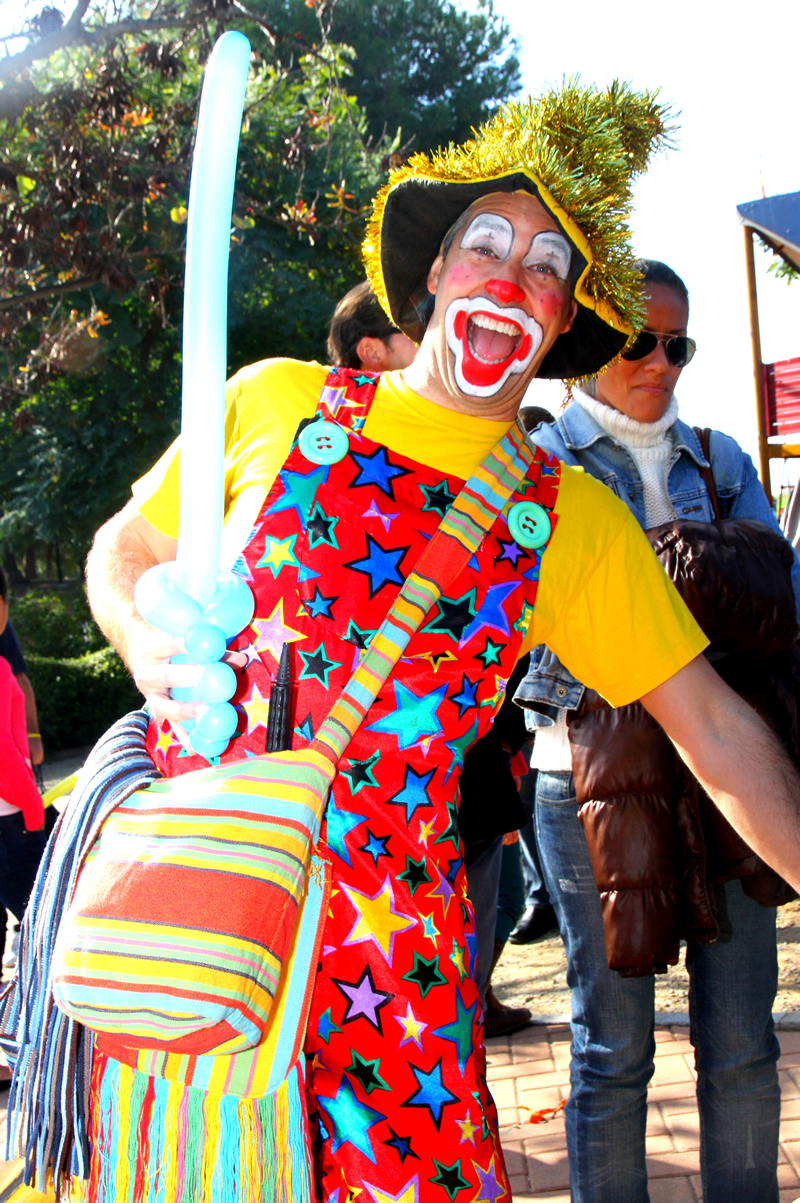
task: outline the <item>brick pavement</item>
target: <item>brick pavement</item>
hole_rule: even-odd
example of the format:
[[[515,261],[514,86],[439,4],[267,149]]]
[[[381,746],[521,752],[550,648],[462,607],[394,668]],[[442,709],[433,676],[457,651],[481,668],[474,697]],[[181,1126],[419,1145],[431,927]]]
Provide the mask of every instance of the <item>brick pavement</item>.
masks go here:
[[[555,1106],[568,1095],[569,1031],[567,1024],[535,1025],[508,1037],[487,1041],[489,1083],[498,1108],[502,1141],[515,1200],[532,1199],[569,1203],[569,1183],[563,1113],[535,1127],[524,1122],[530,1111]],[[698,1203],[702,1198],[699,1176],[699,1133],[694,1091],[693,1055],[686,1027],[657,1028],[655,1072],[648,1096],[647,1159],[651,1203]],[[782,1092],[782,1114],[779,1165],[780,1203],[800,1203],[800,1031],[778,1032],[782,1053],[779,1069]],[[0,1148],[4,1148],[7,1092],[0,1093]]]
[[[530,1111],[555,1106],[569,1093],[569,1027],[563,1024],[531,1026],[507,1038],[496,1038],[487,1042],[489,1084],[498,1109],[502,1141],[515,1200],[531,1198],[569,1203],[569,1180],[563,1112],[548,1122],[533,1126],[525,1122]],[[651,1203],[698,1203],[702,1198],[699,1174],[699,1128],[694,1092],[695,1076],[687,1026],[657,1028],[655,1070],[648,1097],[647,1160]],[[782,1092],[782,1113],[779,1165],[780,1203],[800,1203],[800,1031],[778,1032],[782,1053],[779,1069]]]

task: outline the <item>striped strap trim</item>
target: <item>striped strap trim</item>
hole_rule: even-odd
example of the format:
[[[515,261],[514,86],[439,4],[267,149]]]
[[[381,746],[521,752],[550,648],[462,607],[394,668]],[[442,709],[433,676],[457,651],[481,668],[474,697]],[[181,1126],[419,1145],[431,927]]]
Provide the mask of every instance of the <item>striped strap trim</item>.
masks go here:
[[[525,476],[533,461],[533,454],[526,442],[521,427],[516,423],[484,460],[467,482],[445,515],[436,533],[424,550],[359,664],[319,730],[311,746],[335,763],[339,761],[388,677],[426,616],[478,548],[482,540]]]

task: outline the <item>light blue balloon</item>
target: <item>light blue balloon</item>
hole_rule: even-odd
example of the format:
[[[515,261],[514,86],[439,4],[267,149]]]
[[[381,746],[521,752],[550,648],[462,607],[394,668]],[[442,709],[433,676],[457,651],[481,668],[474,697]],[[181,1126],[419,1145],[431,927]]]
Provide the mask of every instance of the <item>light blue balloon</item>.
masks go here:
[[[202,617],[201,607],[174,583],[174,561],[155,565],[144,572],[137,581],[134,592],[134,602],[141,616],[156,629],[177,637],[183,637],[190,628],[198,623]]]
[[[191,738],[191,745],[194,751],[199,755],[210,762],[213,759],[222,755],[226,751],[228,740],[210,741],[206,740],[195,730]]]
[[[177,558],[177,580],[182,590],[205,607],[216,591],[223,513],[223,477],[228,267],[232,210],[237,156],[251,46],[242,34],[229,30],[217,42],[206,66],[196,132],[188,211],[183,330],[180,522]]]
[[[203,622],[213,623],[223,630],[227,640],[239,634],[250,622],[254,613],[255,603],[252,592],[246,581],[230,572],[219,572],[217,587],[212,599],[203,612]]]
[[[236,690],[237,682],[236,674],[230,665],[220,662],[215,662],[204,666],[196,687],[197,696],[204,702],[210,705],[216,703],[226,702],[232,697]]]
[[[195,731],[192,737],[193,743],[198,733],[205,740],[211,742],[219,740],[228,741],[235,731],[238,723],[238,715],[236,709],[227,702],[223,702],[201,708],[197,717]]]
[[[185,635],[185,645],[187,654],[194,663],[205,664],[220,660],[226,649],[226,640],[223,632],[218,625],[207,622],[201,622],[190,629]]]

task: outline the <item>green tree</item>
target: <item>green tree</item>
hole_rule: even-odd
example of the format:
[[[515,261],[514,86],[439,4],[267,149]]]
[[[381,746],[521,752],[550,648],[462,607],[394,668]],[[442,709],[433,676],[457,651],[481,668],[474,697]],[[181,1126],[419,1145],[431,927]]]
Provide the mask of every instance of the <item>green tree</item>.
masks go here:
[[[402,141],[421,151],[468,137],[471,129],[522,88],[517,44],[507,24],[494,12],[492,0],[481,0],[476,11],[469,13],[447,0],[337,0],[324,15],[331,40],[352,46],[356,53],[350,85],[366,116],[369,135],[376,140],[402,127]],[[286,55],[295,42],[307,43],[315,39],[314,13],[304,0],[263,0],[264,11],[273,28],[283,33],[278,52]]]
[[[40,539],[60,547],[72,564],[81,562],[95,528],[126,501],[130,483],[153,463],[178,430],[183,259],[190,159],[203,67],[217,36],[227,28],[242,29],[253,48],[240,150],[231,244],[229,315],[229,370],[271,355],[323,358],[326,329],[336,299],[362,275],[358,249],[370,202],[402,140],[420,147],[459,137],[520,85],[518,63],[508,29],[486,1],[471,14],[440,0],[211,0],[71,0],[65,14],[51,3],[26,22],[24,50],[0,59],[0,519],[0,545],[19,551]]]
[[[260,18],[215,19],[212,3],[197,22],[198,4],[185,5],[193,21],[173,30],[124,32],[143,8],[131,0],[117,36],[62,45],[41,61],[25,64],[25,105],[1,120],[3,154],[0,169],[5,205],[0,218],[0,328],[4,357],[0,364],[0,539],[13,546],[35,536],[69,546],[79,559],[98,524],[125,501],[130,482],[151,464],[176,433],[179,407],[181,291],[189,164],[202,69],[215,38],[227,24],[245,29],[254,48],[246,103],[232,231],[230,368],[272,354],[321,355],[328,318],[337,296],[360,275],[358,249],[367,205],[383,176],[381,160],[390,147],[366,147],[364,117],[342,85],[351,55],[326,42],[285,64],[273,53],[276,40]],[[104,30],[104,7],[86,17],[89,33]],[[20,89],[13,89],[7,110],[17,104]]]

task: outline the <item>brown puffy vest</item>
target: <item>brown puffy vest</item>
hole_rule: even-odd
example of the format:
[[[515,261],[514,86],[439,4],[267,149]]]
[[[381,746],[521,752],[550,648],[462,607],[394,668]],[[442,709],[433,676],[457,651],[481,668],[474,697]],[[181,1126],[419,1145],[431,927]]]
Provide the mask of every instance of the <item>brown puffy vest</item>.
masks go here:
[[[677,755],[662,729],[638,702],[613,710],[596,692],[587,689],[580,708],[567,716],[575,786],[596,883],[600,891],[609,966],[627,977],[663,972],[678,960],[680,939],[714,942],[722,930],[715,886],[740,877],[746,893],[764,905],[780,905],[797,896],[788,885],[755,855],[729,825]],[[716,523],[677,521],[647,532],[657,556],[711,643],[706,655],[723,678],[757,710],[778,735],[796,765],[800,766],[800,669],[795,602],[791,581],[792,551],[787,541],[762,523],[729,518]]]

